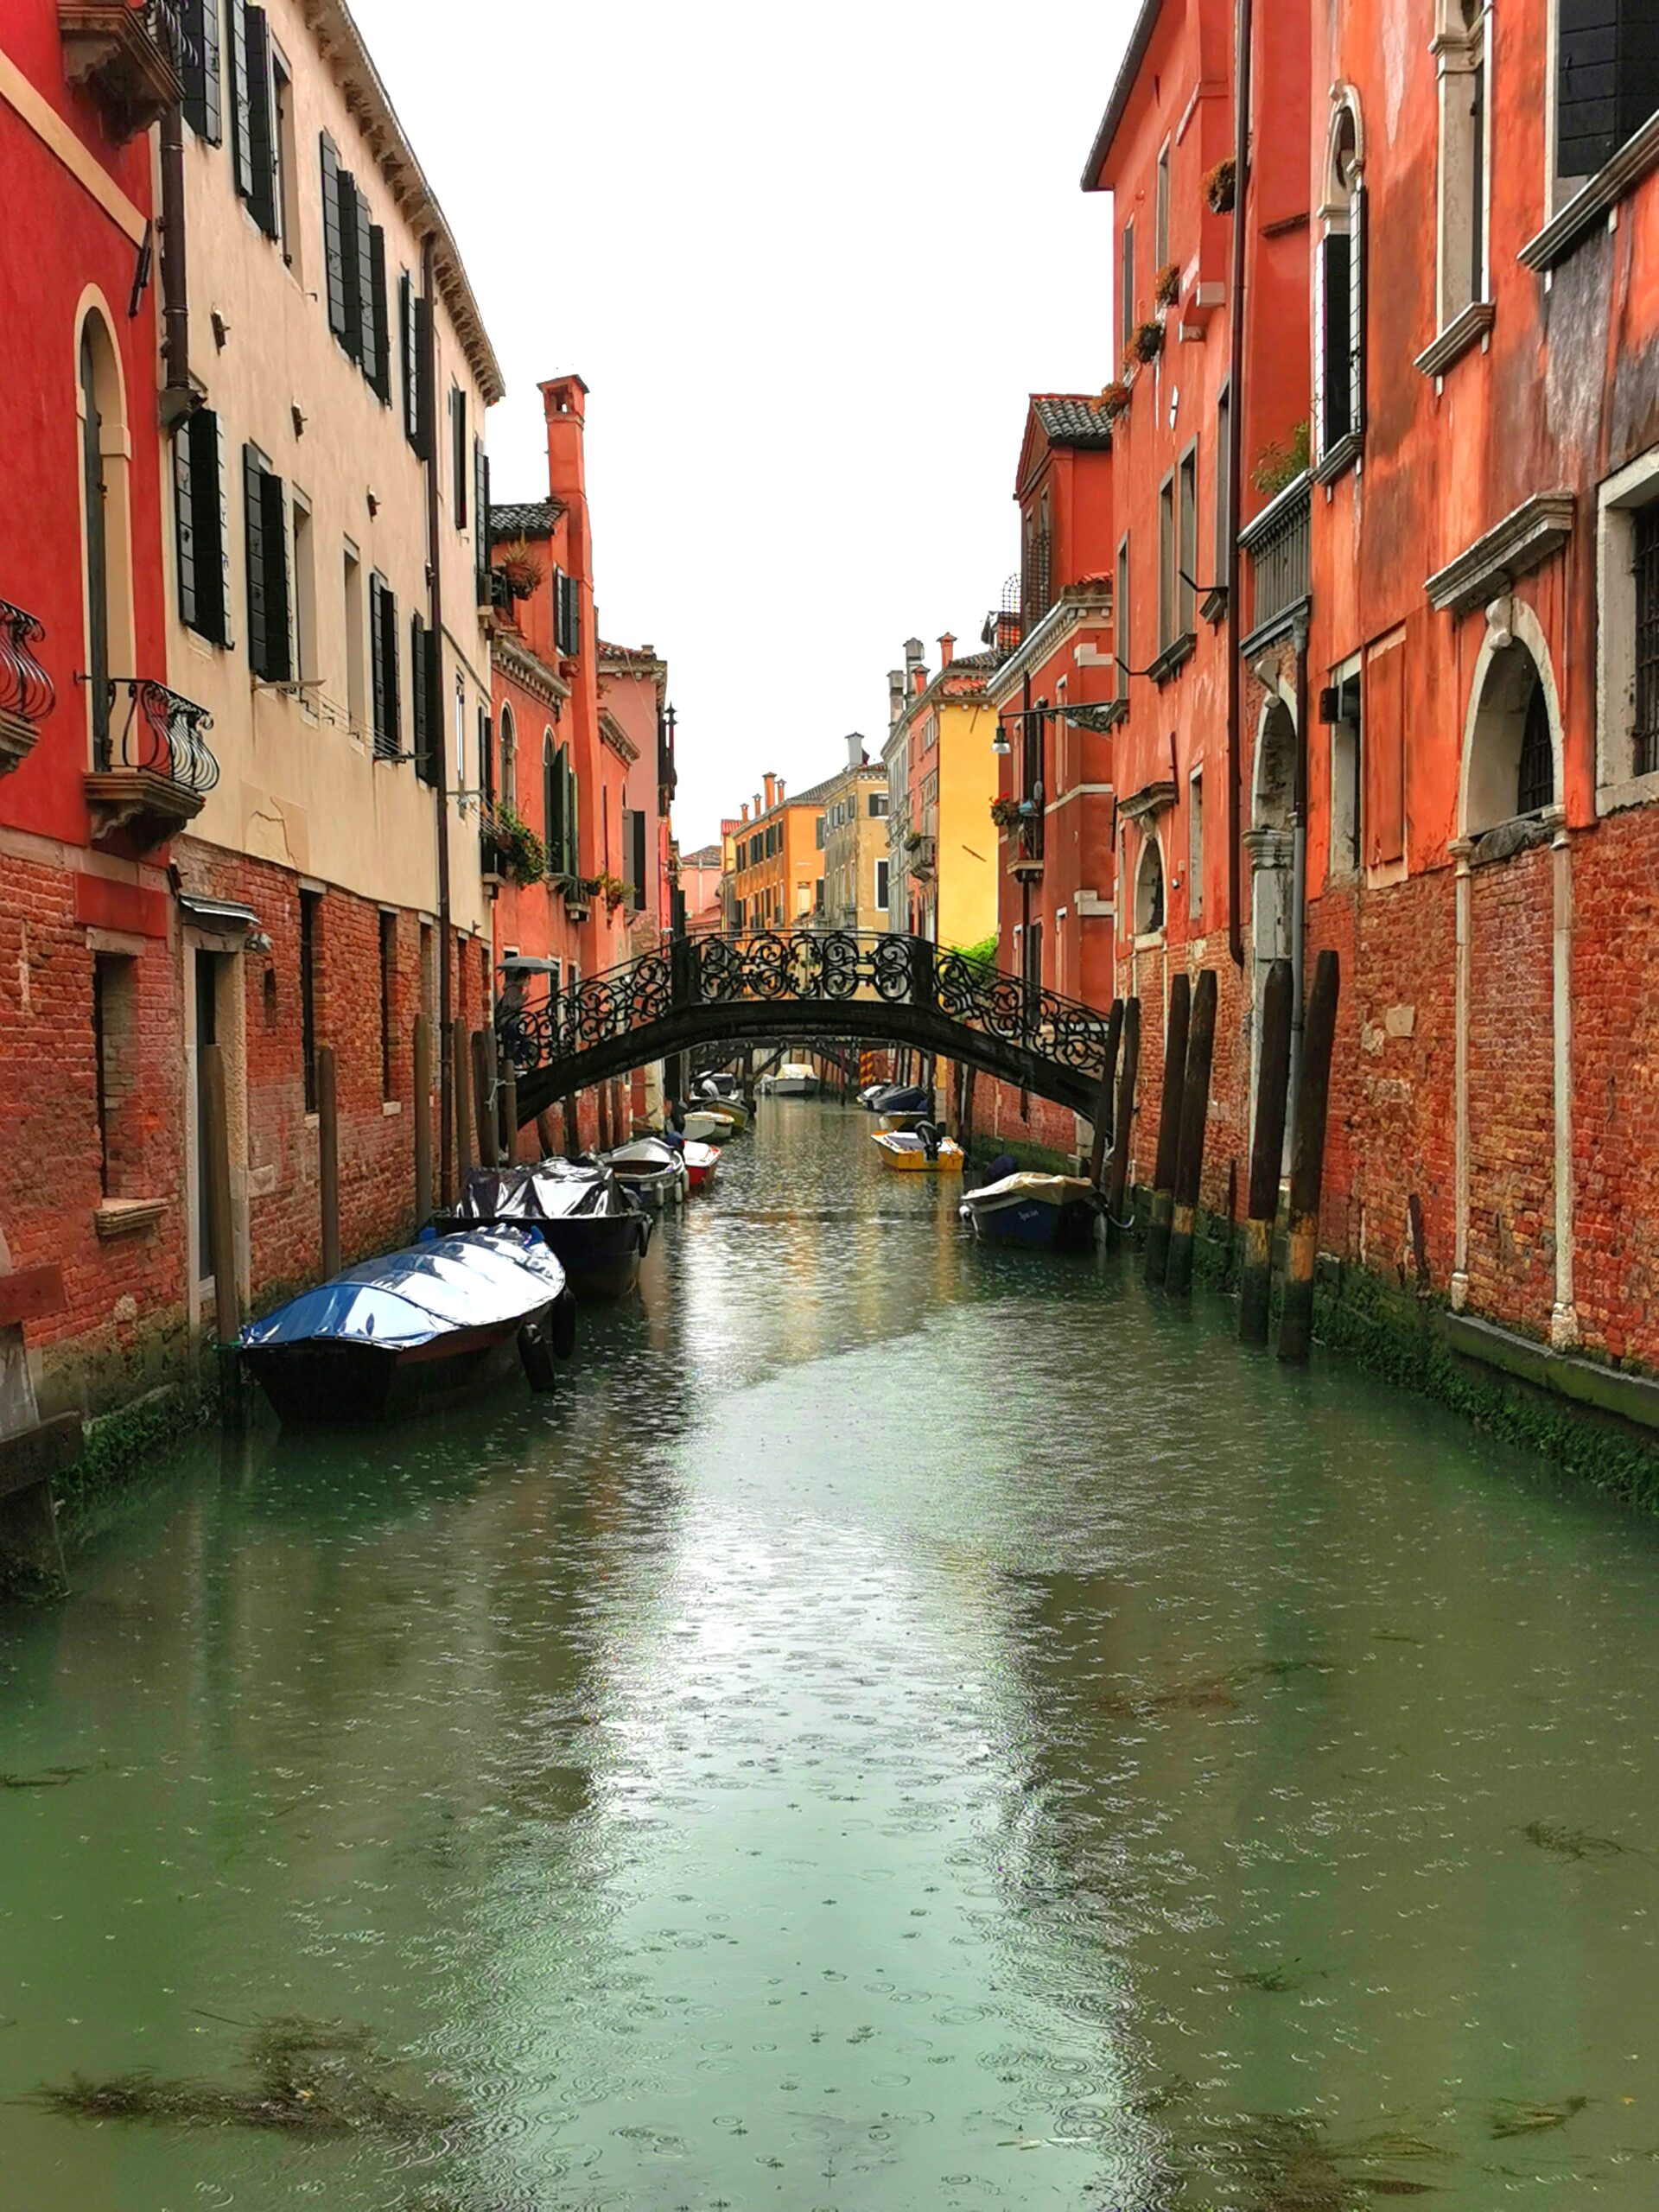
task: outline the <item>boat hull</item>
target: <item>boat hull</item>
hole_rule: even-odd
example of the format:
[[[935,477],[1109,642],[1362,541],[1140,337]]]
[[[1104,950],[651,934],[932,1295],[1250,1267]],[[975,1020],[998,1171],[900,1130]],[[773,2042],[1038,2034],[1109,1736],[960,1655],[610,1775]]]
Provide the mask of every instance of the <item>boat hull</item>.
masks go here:
[[[982,1241],[1029,1249],[1079,1251],[1092,1249],[1099,1206],[1094,1191],[1081,1179],[1019,1173],[964,1195],[959,1211]]]
[[[518,1338],[521,1327],[547,1327],[551,1306],[525,1322],[515,1320],[452,1333],[428,1344],[397,1351],[364,1344],[321,1342],[245,1349],[242,1358],[283,1425],[361,1424],[410,1418],[461,1402],[505,1381],[519,1365]]]
[[[563,1266],[569,1284],[580,1301],[609,1301],[629,1294],[638,1284],[642,1260],[649,1243],[652,1225],[648,1216],[620,1214],[593,1217],[576,1216],[524,1224],[547,1244]]]
[[[960,1173],[963,1165],[963,1156],[959,1147],[948,1139],[942,1141],[935,1156],[931,1159],[923,1147],[899,1143],[893,1141],[902,1133],[879,1131],[873,1137],[884,1166],[893,1172],[912,1173]]]

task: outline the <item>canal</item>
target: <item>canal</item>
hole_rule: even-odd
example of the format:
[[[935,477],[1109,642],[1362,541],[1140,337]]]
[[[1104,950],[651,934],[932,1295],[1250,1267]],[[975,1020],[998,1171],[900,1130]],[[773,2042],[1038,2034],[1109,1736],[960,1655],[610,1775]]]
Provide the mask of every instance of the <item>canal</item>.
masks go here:
[[[1522,2204],[1650,2207],[1658,2195],[1659,1541],[1444,1416],[1330,1363],[1293,1374],[1237,1348],[1221,1304],[1175,1316],[1114,1264],[995,1254],[964,1241],[949,1187],[881,1174],[856,1109],[779,1100],[726,1156],[717,1189],[658,1236],[639,1300],[595,1318],[554,1397],[513,1395],[409,1433],[205,1440],[79,1561],[69,1604],[0,1624],[0,2196],[9,2212],[273,2211],[315,2198],[334,2212],[1027,2206],[1336,2212],[1414,2195],[1467,2212]]]

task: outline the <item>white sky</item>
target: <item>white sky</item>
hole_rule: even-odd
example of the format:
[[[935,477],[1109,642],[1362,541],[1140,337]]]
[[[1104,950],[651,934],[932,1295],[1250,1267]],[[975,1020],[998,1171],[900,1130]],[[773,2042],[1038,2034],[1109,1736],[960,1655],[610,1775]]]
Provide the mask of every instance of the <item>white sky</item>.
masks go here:
[[[969,651],[1017,556],[1012,480],[1030,390],[1097,391],[1109,374],[1108,202],[1077,183],[1135,11],[1135,0],[846,0],[817,10],[785,0],[353,0],[353,10],[457,237],[510,388],[487,424],[496,499],[545,493],[537,379],[575,369],[589,385],[588,460],[601,634],[666,654],[680,736],[676,828],[684,850],[706,842],[771,767],[801,789],[842,764],[846,731],[886,735],[886,673],[914,633],[935,665],[942,630]]]

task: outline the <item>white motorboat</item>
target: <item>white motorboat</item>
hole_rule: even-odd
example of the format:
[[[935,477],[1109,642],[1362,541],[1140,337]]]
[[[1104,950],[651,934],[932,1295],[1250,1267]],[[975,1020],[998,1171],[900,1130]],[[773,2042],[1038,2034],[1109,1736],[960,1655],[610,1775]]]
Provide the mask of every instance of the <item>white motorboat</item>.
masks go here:
[[[723,1109],[710,1108],[689,1108],[684,1114],[681,1134],[688,1140],[704,1144],[722,1145],[738,1134],[741,1125]]]
[[[804,1096],[816,1095],[820,1088],[819,1077],[809,1063],[785,1061],[774,1074],[765,1079],[766,1087],[771,1095],[778,1096]]]
[[[657,1138],[646,1137],[633,1141],[601,1156],[615,1177],[645,1205],[656,1210],[683,1203],[690,1186],[688,1172],[681,1151]]]
[[[1085,1250],[1092,1247],[1100,1201],[1090,1182],[1079,1178],[1017,1171],[963,1195],[958,1211],[981,1240],[1041,1249]]]

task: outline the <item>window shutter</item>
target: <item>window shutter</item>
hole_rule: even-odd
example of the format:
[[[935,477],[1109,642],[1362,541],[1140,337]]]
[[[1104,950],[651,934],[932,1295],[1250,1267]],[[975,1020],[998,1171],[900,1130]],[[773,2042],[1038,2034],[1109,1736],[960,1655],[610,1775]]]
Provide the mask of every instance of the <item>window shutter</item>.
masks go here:
[[[398,652],[398,624],[396,595],[383,585],[380,598],[380,651],[385,694],[385,727],[387,756],[397,760],[402,753],[402,727]]]
[[[416,294],[415,304],[416,355],[415,370],[415,448],[422,458],[430,460],[435,453],[435,412],[430,304],[423,296]]]
[[[285,487],[280,477],[265,471],[260,485],[265,569],[265,665],[263,672],[269,682],[290,682],[293,674],[290,647],[290,599],[288,563],[288,529]]]
[[[1558,0],[1556,168],[1563,179],[1587,178],[1603,168],[1618,149],[1659,106],[1659,0]]]
[[[1365,416],[1365,264],[1367,239],[1367,194],[1363,185],[1355,189],[1351,205],[1349,287],[1349,429],[1356,434],[1363,433]]]
[[[419,391],[418,341],[414,283],[409,270],[403,271],[399,280],[399,321],[401,359],[401,403],[404,435],[409,443],[418,449],[420,442],[418,396]]]
[[[371,573],[369,586],[369,621],[371,670],[371,692],[374,753],[382,758],[386,751],[386,678],[385,607],[385,590],[378,575]]]
[[[229,0],[232,150],[232,171],[236,190],[244,200],[253,200],[253,181],[247,13],[245,0]]]
[[[493,753],[493,719],[481,706],[478,711],[480,776],[480,789],[484,805],[493,809],[496,796],[495,768]]]
[[[632,819],[634,900],[636,910],[643,909],[646,903],[647,856],[647,817],[644,810],[635,810]]]
[[[372,370],[365,359],[365,368],[369,382],[384,405],[391,403],[391,357],[387,269],[384,229],[375,225],[368,229],[370,270],[370,333],[372,339]]]
[[[263,469],[253,447],[244,446],[245,539],[247,592],[249,658],[254,675],[263,678],[265,674],[267,616],[265,571],[265,520],[262,489]]]
[[[550,741],[544,741],[543,761],[543,830],[549,866],[554,874],[563,874],[562,799],[563,794],[559,756],[555,753]]]
[[[364,292],[364,241],[359,238],[358,192],[353,175],[342,168],[338,174],[337,187],[342,283],[342,316],[341,343],[351,359],[361,362],[366,306]]]
[[[359,327],[358,356],[367,382],[378,391],[381,377],[375,296],[374,230],[366,198],[353,182],[354,226],[358,259],[358,307]],[[380,322],[384,322],[384,299],[380,308]],[[384,269],[381,280],[384,288]]]
[[[201,631],[201,615],[196,581],[196,542],[193,472],[193,440],[194,417],[187,417],[179,423],[174,435],[174,480],[176,569],[180,618],[188,627]]]
[[[489,463],[480,439],[474,439],[475,590],[476,604],[481,608],[490,606],[491,594]]]
[[[430,661],[427,648],[427,628],[418,610],[411,614],[410,682],[411,685],[411,720],[416,772],[427,783],[435,783],[431,723]]]
[[[469,453],[467,437],[466,394],[457,387],[451,390],[450,399],[452,443],[452,467],[454,508],[454,524],[457,530],[465,530],[468,518],[468,482]]]
[[[270,64],[268,22],[264,8],[250,7],[245,10],[245,58],[247,92],[249,183],[246,194],[251,213],[261,229],[273,239],[278,233],[274,88]]]
[[[1321,255],[1321,317],[1319,363],[1322,397],[1322,452],[1330,452],[1351,430],[1352,341],[1350,238],[1334,232],[1324,238]]]
[[[343,345],[346,342],[348,327],[345,268],[345,245],[341,230],[340,174],[336,149],[326,133],[321,138],[321,194],[327,316],[330,330]]]
[[[220,75],[220,0],[187,0],[184,17],[182,73],[185,117],[197,136],[216,145],[222,141]]]

